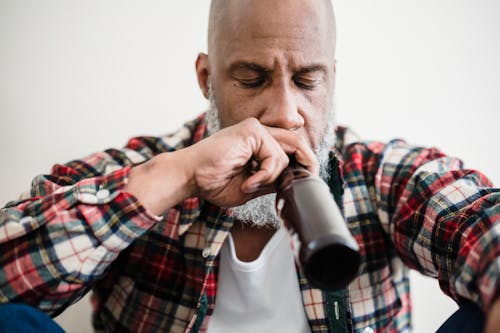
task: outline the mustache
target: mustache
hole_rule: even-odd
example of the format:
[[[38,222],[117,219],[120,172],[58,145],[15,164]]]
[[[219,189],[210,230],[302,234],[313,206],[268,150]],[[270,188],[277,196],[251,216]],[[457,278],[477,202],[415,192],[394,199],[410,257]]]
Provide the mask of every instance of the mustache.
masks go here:
[[[238,221],[259,227],[268,226],[276,228],[280,228],[281,222],[276,212],[275,206],[276,194],[272,193],[252,199],[240,206],[231,208],[230,212]],[[329,158],[331,149],[335,142],[334,124],[333,113],[333,108],[329,112],[327,124],[322,135],[319,145],[314,150],[320,166],[320,177],[328,181],[330,173],[329,170]],[[210,105],[205,115],[208,135],[212,135],[219,131],[222,127],[222,123],[220,117],[220,113],[216,104],[216,99],[212,87],[211,81],[209,81],[208,97]]]
[[[335,125],[334,108],[335,102],[333,102],[331,108],[328,112],[327,121],[320,139],[318,146],[313,149],[320,166],[320,176],[323,180],[328,181],[330,173],[329,172],[329,164],[330,154],[333,153],[332,148],[335,144],[336,138],[334,129]],[[208,86],[208,92],[209,108],[206,113],[207,130],[208,135],[212,135],[222,128],[222,123],[220,117],[220,113],[216,104],[216,97],[212,85],[212,81],[209,79]]]

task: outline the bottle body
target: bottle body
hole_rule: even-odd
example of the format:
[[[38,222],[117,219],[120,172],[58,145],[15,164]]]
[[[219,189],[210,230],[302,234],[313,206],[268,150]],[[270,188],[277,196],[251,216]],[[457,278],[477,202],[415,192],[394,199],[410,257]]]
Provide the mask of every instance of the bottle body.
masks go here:
[[[301,243],[299,258],[306,276],[314,286],[324,290],[336,290],[346,287],[357,275],[360,263],[359,247],[349,231],[342,215],[325,182],[318,177],[312,175],[301,166],[291,164],[282,174],[278,181],[276,204],[278,215],[287,223],[291,224],[297,232]]]

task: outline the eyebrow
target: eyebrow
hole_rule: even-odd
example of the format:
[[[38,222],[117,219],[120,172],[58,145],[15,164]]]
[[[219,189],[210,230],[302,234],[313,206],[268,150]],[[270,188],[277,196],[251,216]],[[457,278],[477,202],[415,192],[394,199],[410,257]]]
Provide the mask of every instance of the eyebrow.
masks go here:
[[[299,68],[299,70],[295,73],[300,75],[302,74],[306,74],[316,72],[322,72],[323,74],[327,74],[327,68],[325,65],[319,64],[315,64],[311,65]]]
[[[247,69],[251,70],[255,72],[265,73],[269,73],[273,70],[271,70],[255,63],[242,61],[233,64],[230,66],[229,71],[231,73],[241,69]]]
[[[261,65],[251,62],[241,61],[231,65],[229,68],[229,72],[231,73],[241,69],[246,69],[251,70],[255,72],[262,73],[268,73],[272,72],[272,70]],[[295,74],[306,74],[314,72],[321,72],[326,75],[328,71],[326,66],[322,64],[312,64],[310,65],[304,66],[295,71]]]

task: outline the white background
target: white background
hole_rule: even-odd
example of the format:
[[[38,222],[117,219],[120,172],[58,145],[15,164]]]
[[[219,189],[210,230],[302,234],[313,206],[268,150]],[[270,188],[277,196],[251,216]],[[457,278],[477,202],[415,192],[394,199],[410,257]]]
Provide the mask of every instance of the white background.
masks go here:
[[[171,131],[206,108],[207,104],[199,93],[194,73],[194,61],[198,52],[206,50],[205,37],[209,4],[207,0],[162,1],[98,0],[0,0],[0,205],[29,187],[30,180],[37,174],[49,172],[52,163],[61,163],[105,148],[122,146],[130,136],[144,134],[156,135]],[[335,0],[338,28],[337,121],[350,126],[365,139],[387,140],[399,136],[412,143],[436,146],[465,160],[467,166],[480,169],[496,183],[500,182],[498,135],[500,83],[500,2],[495,0],[378,0]],[[437,282],[414,274],[415,332],[433,332],[457,306],[440,292]],[[88,299],[85,299],[58,318],[68,332],[90,332]]]

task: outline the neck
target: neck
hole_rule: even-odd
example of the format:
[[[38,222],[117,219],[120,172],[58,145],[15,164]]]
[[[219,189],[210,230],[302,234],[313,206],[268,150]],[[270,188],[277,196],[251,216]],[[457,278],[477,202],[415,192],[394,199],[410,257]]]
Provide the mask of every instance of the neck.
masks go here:
[[[275,228],[269,227],[254,226],[236,221],[231,230],[231,234],[233,238],[236,255],[239,260],[245,262],[250,262],[256,260],[276,230]]]

